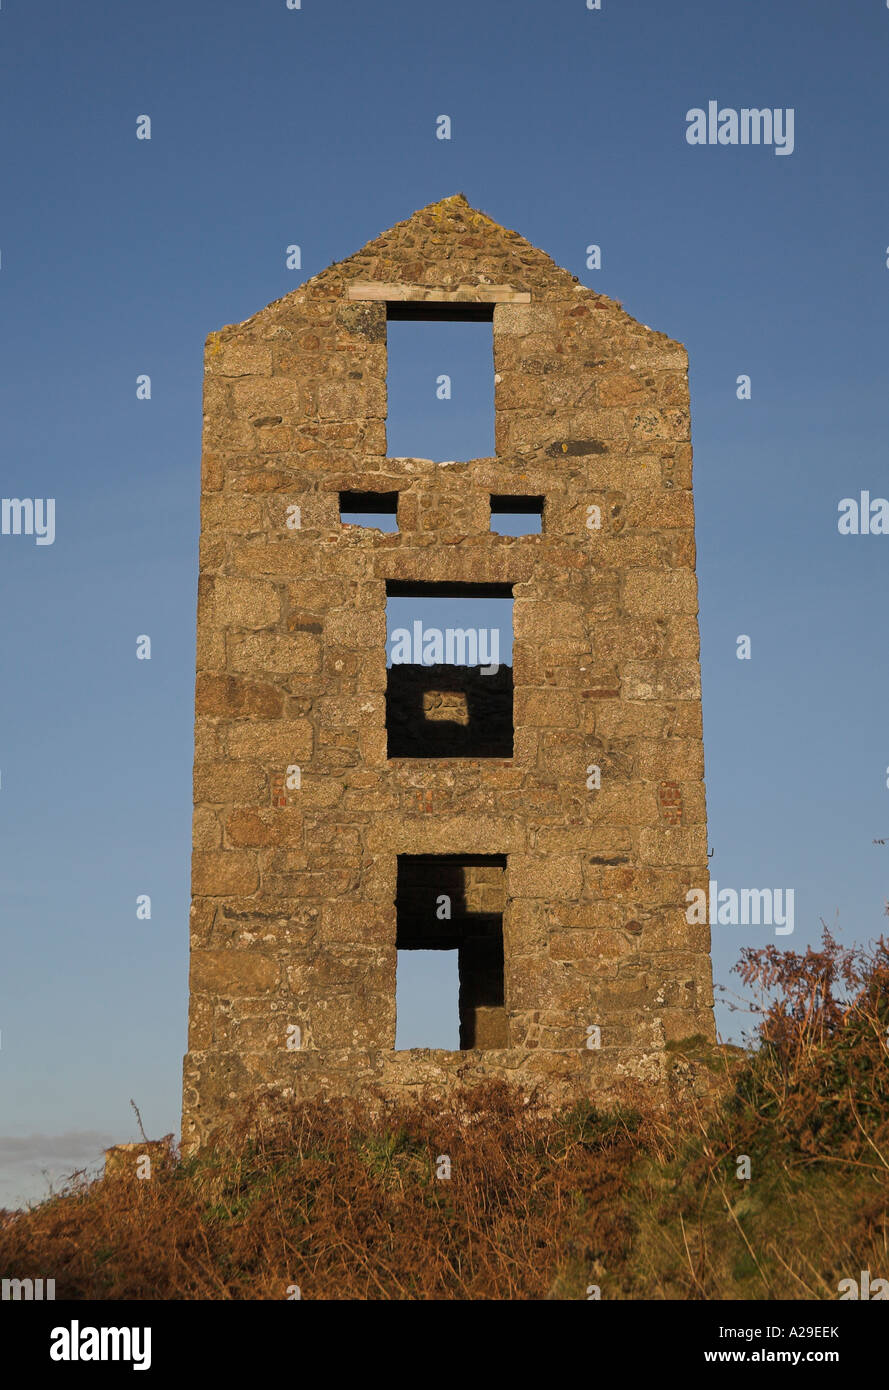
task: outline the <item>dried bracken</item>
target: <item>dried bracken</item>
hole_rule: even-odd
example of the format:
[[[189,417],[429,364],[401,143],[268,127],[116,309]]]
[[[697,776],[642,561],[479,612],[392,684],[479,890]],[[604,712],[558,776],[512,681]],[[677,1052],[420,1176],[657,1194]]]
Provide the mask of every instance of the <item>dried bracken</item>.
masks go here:
[[[836,1298],[839,1281],[869,1269],[875,1278],[889,1276],[889,989],[889,956],[883,939],[867,952],[842,948],[826,934],[821,952],[745,951],[741,971],[746,984],[763,987],[758,1027],[749,1050],[715,1048],[705,1040],[670,1052],[678,1072],[692,1064],[712,1070],[715,1088],[707,1102],[687,1098],[677,1110],[640,1113],[629,1100],[603,1113],[586,1102],[554,1116],[531,1096],[500,1084],[469,1090],[434,1109],[378,1099],[291,1102],[258,1097],[197,1157],[153,1163],[150,1180],[122,1171],[99,1182],[80,1182],[27,1213],[7,1214],[0,1227],[0,1269],[5,1277],[54,1276],[57,1299],[286,1299],[397,1299],[691,1298]],[[131,1148],[134,1170],[141,1146]]]

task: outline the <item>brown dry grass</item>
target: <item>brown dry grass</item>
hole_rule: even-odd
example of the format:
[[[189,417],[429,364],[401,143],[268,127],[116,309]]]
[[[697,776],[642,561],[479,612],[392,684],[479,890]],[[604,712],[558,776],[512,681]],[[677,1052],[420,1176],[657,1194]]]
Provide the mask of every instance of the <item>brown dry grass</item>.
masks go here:
[[[303,1297],[325,1299],[585,1299],[592,1284],[609,1298],[835,1298],[838,1280],[869,1268],[873,1276],[889,1277],[889,948],[882,939],[869,953],[844,951],[827,935],[819,952],[746,951],[740,970],[745,983],[760,989],[758,1043],[726,1076],[724,1097],[714,1108],[686,1102],[679,1112],[641,1114],[624,1106],[602,1114],[586,1103],[553,1118],[502,1086],[468,1092],[456,1110],[401,1109],[381,1117],[344,1101],[256,1107],[198,1159],[156,1166],[150,1182],[116,1178],[80,1183],[25,1213],[7,1214],[0,1225],[0,1272],[6,1277],[55,1277],[57,1299],[282,1299],[297,1284]],[[707,1066],[728,1067],[720,1049],[685,1047]],[[751,1158],[751,1180],[737,1178],[739,1156]],[[436,1176],[439,1155],[450,1157],[451,1179]]]

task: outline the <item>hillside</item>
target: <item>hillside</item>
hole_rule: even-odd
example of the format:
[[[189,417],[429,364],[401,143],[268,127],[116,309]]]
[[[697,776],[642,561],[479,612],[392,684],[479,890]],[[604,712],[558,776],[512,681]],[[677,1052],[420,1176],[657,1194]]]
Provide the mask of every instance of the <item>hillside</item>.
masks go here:
[[[376,1116],[353,1105],[317,1101],[289,1108],[265,1106],[243,1116],[214,1149],[186,1162],[155,1163],[150,1181],[119,1177],[78,1183],[25,1213],[5,1213],[0,1228],[0,1270],[4,1277],[54,1276],[58,1299],[282,1299],[295,1296],[318,1299],[584,1299],[599,1294],[609,1299],[836,1299],[840,1280],[866,1271],[889,1278],[889,945],[882,938],[868,952],[843,950],[826,934],[819,952],[746,951],[738,969],[745,985],[760,991],[760,1017],[748,1049],[709,1048],[693,1040],[673,1052],[679,1070],[690,1056],[712,1070],[716,1099],[685,1102],[680,1112],[642,1111],[627,1102],[604,1113],[587,1103],[554,1117],[539,1112],[531,1099],[494,1086],[468,1093],[460,1113],[403,1109]]]

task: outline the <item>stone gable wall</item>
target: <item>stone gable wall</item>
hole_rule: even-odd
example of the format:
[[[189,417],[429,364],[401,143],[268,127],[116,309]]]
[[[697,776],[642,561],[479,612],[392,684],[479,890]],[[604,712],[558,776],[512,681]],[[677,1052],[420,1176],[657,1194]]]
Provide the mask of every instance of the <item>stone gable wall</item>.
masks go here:
[[[422,211],[240,325],[210,335],[206,346],[196,698],[191,1000],[184,1092],[183,1144],[193,1148],[240,1097],[261,1086],[302,1094],[450,1087],[483,1076],[508,1076],[561,1098],[604,1093],[617,1076],[655,1083],[663,1075],[664,1043],[697,1033],[714,1037],[708,927],[685,922],[686,891],[708,883],[687,363],[683,347],[640,324],[457,196]],[[514,598],[514,757],[429,760],[386,758],[386,580],[512,585]],[[395,902],[397,855],[506,855],[503,925],[508,1048],[395,1053]],[[448,464],[386,457],[386,303],[394,296],[493,301],[497,457]],[[340,490],[398,492],[398,535],[341,525]],[[513,538],[490,533],[490,495],[543,494],[544,534]],[[587,789],[587,768],[601,768],[601,789]],[[590,1025],[601,1029],[601,1048],[587,1047]],[[287,787],[287,769],[296,765],[301,785]]]

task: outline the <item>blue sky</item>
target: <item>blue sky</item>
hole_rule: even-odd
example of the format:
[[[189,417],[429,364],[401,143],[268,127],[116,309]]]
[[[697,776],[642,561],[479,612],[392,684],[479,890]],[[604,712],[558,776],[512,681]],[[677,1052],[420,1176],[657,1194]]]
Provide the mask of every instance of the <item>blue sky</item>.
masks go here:
[[[38,1193],[48,1172],[79,1166],[91,1147],[137,1137],[128,1100],[135,1097],[150,1135],[178,1129],[185,1030],[202,345],[208,331],[241,320],[421,206],[457,191],[652,326],[685,343],[690,354],[711,869],[722,885],[794,887],[796,949],[818,936],[822,916],[847,940],[870,938],[885,927],[889,850],[871,843],[889,832],[886,602],[887,536],[840,536],[836,504],[864,489],[886,498],[889,194],[885,173],[889,8],[871,3],[605,0],[597,13],[578,0],[452,0],[447,4],[305,0],[297,12],[280,0],[157,0],[151,6],[7,2],[0,14],[0,496],[56,498],[56,543],[0,535],[0,903],[3,965],[0,998],[0,1204]],[[685,112],[713,100],[723,106],[795,109],[795,149],[688,145]],[[775,940],[769,928],[715,928],[715,976],[725,984],[741,946]],[[152,920],[136,921],[137,894],[151,894]],[[152,661],[136,661],[136,636],[151,635]],[[737,635],[752,636],[752,660],[735,659]],[[302,246],[302,271],[285,269],[289,244]],[[602,246],[602,269],[585,268],[587,244]],[[152,400],[136,400],[138,374],[151,374]],[[438,115],[451,115],[452,140],[434,138]],[[738,374],[751,375],[752,400],[735,398]],[[136,141],[139,115],[152,116],[152,140]]]

